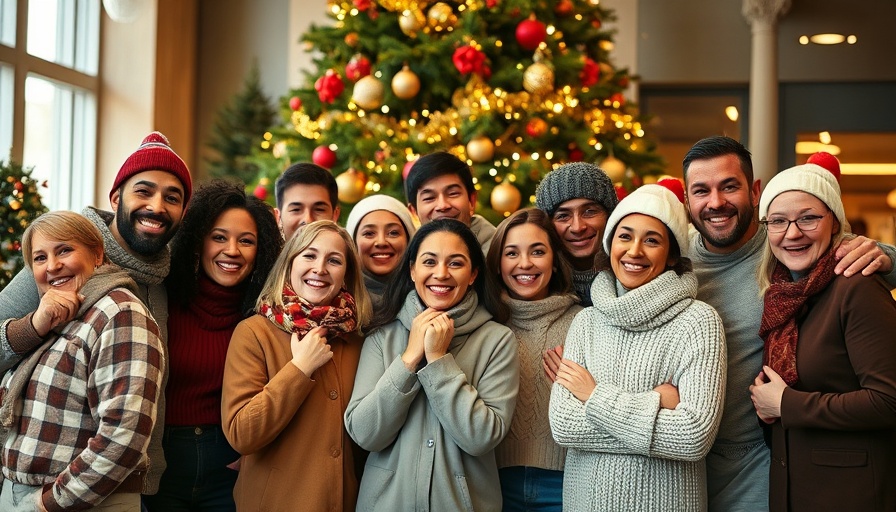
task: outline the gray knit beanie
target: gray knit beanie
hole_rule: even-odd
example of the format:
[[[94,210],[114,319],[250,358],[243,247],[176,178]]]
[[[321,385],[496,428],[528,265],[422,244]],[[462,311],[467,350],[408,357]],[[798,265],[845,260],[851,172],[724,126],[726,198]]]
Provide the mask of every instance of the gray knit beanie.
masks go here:
[[[583,162],[569,162],[548,173],[538,186],[535,194],[536,198],[535,205],[551,217],[562,203],[572,199],[583,198],[592,200],[604,207],[608,214],[612,213],[618,203],[615,187],[605,172],[595,165]]]

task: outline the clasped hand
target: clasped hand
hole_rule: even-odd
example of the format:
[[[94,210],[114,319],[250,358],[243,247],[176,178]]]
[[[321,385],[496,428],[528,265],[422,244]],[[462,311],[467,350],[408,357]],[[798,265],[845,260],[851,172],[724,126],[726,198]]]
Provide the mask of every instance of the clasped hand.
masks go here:
[[[768,366],[763,366],[763,371],[760,372],[754,380],[754,384],[749,387],[752,402],[760,419],[766,423],[771,424],[781,415],[781,404],[784,390],[787,386],[781,377],[772,369]]]
[[[411,326],[407,347],[401,358],[408,370],[415,372],[421,361],[425,358],[427,362],[431,362],[445,355],[454,336],[454,322],[446,312],[428,308],[415,317]]]
[[[75,291],[68,291],[49,289],[41,298],[39,306],[32,316],[31,321],[32,325],[38,334],[43,337],[56,327],[67,323],[75,317],[84,299],[83,295]]]
[[[326,339],[327,328],[319,326],[312,329],[300,340],[297,333],[292,333],[290,345],[292,356],[291,362],[308,377],[310,378],[314,371],[321,367],[333,357],[333,353]]]

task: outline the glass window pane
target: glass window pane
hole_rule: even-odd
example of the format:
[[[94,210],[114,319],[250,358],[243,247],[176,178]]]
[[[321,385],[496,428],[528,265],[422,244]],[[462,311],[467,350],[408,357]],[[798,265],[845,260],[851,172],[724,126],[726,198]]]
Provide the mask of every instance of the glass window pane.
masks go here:
[[[16,27],[16,8],[17,0],[0,0],[0,44],[12,47],[15,47]]]
[[[96,140],[96,99],[92,94],[47,80],[30,74],[26,79],[25,134],[23,165],[34,167],[33,176],[39,180],[47,180],[48,187],[44,194],[45,203],[52,209],[70,209],[79,210],[84,206],[93,202]]]
[[[14,78],[14,71],[12,67],[8,66],[0,65],[0,160],[8,160],[12,144],[13,116]]]
[[[100,9],[99,0],[28,0],[29,13],[28,20],[27,50],[29,54],[92,75],[96,75],[98,66],[99,27]]]

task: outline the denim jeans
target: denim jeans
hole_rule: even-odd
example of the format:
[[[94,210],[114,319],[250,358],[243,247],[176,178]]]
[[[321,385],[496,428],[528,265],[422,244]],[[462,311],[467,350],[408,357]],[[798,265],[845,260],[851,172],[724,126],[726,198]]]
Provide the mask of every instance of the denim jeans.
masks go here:
[[[532,467],[515,466],[500,469],[499,473],[503,500],[503,510],[516,512],[533,511],[541,511],[562,512],[563,472]]]
[[[151,512],[203,511],[214,512],[236,511],[232,493],[239,472],[227,467],[241,456],[228,443],[220,426],[210,425],[182,427],[166,427],[163,439],[163,445],[167,467],[161,479],[158,493],[151,496],[144,496],[144,505]]]

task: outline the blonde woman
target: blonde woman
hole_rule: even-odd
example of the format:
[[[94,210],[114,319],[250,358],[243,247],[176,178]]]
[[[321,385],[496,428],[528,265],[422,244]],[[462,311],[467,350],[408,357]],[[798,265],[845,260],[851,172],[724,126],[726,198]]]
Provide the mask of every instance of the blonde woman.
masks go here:
[[[225,363],[222,403],[223,428],[230,444],[244,457],[233,495],[240,511],[304,510],[314,511],[355,509],[360,471],[356,464],[363,464],[361,453],[345,432],[341,421],[352,392],[362,344],[361,327],[368,322],[371,312],[359,261],[347,232],[331,221],[323,220],[306,225],[287,242],[261,291],[254,315],[239,324],[233,334]]]

